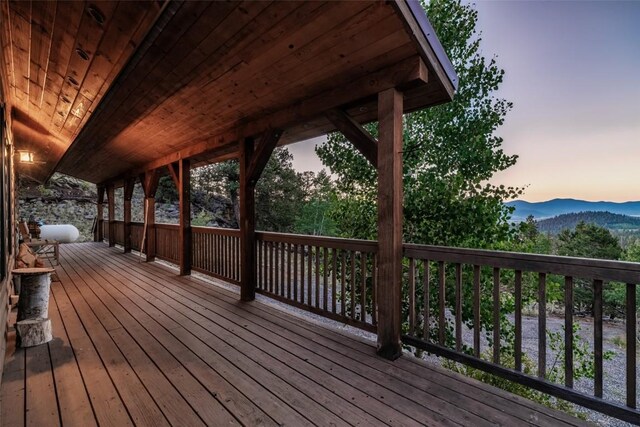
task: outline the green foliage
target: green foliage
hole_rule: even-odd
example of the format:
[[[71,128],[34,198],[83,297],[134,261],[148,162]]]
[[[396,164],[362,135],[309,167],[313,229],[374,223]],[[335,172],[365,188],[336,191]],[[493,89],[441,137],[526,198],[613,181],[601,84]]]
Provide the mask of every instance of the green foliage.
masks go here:
[[[567,256],[607,259],[615,260],[620,259],[623,253],[618,240],[606,229],[597,225],[580,222],[573,231],[566,229],[560,232],[557,239],[557,254]],[[615,283],[608,283],[603,290],[603,311],[611,317],[624,312],[625,289],[623,284]],[[582,279],[576,279],[574,283],[574,308],[579,312],[585,312],[592,313],[593,307],[593,294],[592,285],[589,281]]]
[[[213,217],[209,212],[202,210],[196,214],[191,220],[191,225],[194,226],[208,226],[210,222],[212,222],[214,218]]]
[[[497,172],[507,169],[515,163],[517,157],[507,155],[501,150],[502,139],[495,134],[512,104],[493,95],[502,82],[504,74],[493,59],[485,60],[480,51],[480,40],[475,31],[477,12],[469,5],[464,5],[457,1],[436,0],[429,3],[427,13],[458,73],[460,85],[453,102],[405,116],[403,161],[404,165],[404,241],[454,246],[491,247],[509,236],[510,230],[507,219],[510,211],[501,202],[521,194],[521,189],[491,185],[486,182]],[[337,178],[338,200],[333,216],[341,236],[376,239],[376,172],[342,135],[331,133],[327,142],[317,147],[317,152],[323,162]],[[372,125],[367,128],[376,136],[376,127]]]
[[[332,236],[336,235],[336,225],[329,213],[335,201],[335,194],[332,181],[326,171],[322,170],[316,174],[310,172],[306,172],[301,175],[304,185],[304,191],[306,199],[302,205],[301,210],[296,220],[294,228],[296,233],[315,235]]]
[[[640,218],[608,212],[590,211],[571,213],[559,215],[555,217],[538,221],[538,229],[543,232],[556,234],[565,229],[574,230],[579,222],[583,222],[600,226],[612,230],[636,230],[640,229]]]
[[[161,176],[158,183],[158,188],[156,194],[156,201],[159,203],[173,204],[178,203],[179,197],[175,184],[170,176]]]
[[[558,255],[572,256],[616,260],[621,258],[622,254],[622,250],[618,241],[607,229],[593,224],[583,222],[578,223],[573,231],[566,229],[561,231],[558,237],[558,244],[557,251]]]
[[[332,187],[330,177],[323,171],[316,175],[310,172],[298,174],[293,167],[293,157],[287,148],[277,148],[270,158],[256,186],[255,200],[257,228],[265,231],[305,233],[312,234],[334,234],[334,226],[327,213],[331,207],[332,199]],[[239,221],[239,166],[238,161],[232,160],[201,167],[194,171],[192,182],[193,188],[202,193],[206,202],[222,195],[230,199],[234,208],[234,214],[236,225]]]
[[[574,405],[564,400],[555,398],[545,393],[540,392],[523,385],[517,383],[489,373],[450,361],[445,361],[444,366],[467,376],[536,402],[551,408],[563,411],[581,419],[585,419],[585,414],[581,412],[577,412]],[[531,376],[536,376],[536,365],[526,354],[522,354],[522,368],[524,373]],[[512,351],[506,348],[501,350],[501,364],[510,368],[515,368],[515,359]],[[492,356],[492,350],[488,350],[481,355],[484,360],[490,360]]]
[[[573,380],[577,381],[583,378],[593,379],[595,375],[594,353],[591,349],[590,343],[582,338],[579,333],[581,329],[578,323],[574,323],[573,326],[572,344],[573,348]],[[547,331],[548,341],[548,345],[554,355],[554,358],[547,373],[546,378],[552,382],[561,383],[565,380],[565,341],[564,343],[565,330],[564,325],[561,330],[556,332]],[[603,354],[603,360],[610,360],[616,354],[612,351],[605,351]]]

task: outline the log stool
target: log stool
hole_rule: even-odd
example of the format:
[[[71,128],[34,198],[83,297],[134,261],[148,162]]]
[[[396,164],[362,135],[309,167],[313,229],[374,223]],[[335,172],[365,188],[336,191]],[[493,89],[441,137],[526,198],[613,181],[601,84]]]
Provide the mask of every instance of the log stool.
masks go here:
[[[52,340],[51,324],[48,318],[48,307],[50,291],[51,275],[55,270],[51,268],[20,268],[12,271],[13,274],[20,276],[20,296],[18,302],[18,313],[16,326],[16,330],[18,341],[18,345],[22,347],[29,347],[45,343]]]

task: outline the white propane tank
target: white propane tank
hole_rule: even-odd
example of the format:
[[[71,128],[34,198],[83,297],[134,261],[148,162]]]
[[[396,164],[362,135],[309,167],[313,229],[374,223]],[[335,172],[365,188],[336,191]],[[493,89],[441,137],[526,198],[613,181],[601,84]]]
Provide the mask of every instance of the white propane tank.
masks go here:
[[[70,224],[65,224],[61,225],[44,225],[40,226],[40,239],[55,240],[61,243],[71,243],[77,240],[79,236],[79,232],[77,228]]]

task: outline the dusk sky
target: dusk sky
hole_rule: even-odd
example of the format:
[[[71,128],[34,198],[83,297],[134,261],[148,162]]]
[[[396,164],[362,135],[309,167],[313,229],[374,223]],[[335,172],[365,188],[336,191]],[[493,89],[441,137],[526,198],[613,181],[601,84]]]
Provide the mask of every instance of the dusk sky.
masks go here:
[[[640,200],[640,1],[566,1],[560,2],[544,1],[483,1],[475,3],[479,14],[478,29],[482,32],[484,56],[497,56],[498,62],[507,74],[498,95],[515,103],[499,133],[504,139],[503,147],[506,153],[520,155],[517,165],[493,179],[493,183],[527,187],[523,200],[538,201],[561,197],[615,201]],[[322,166],[313,152],[313,143],[308,142],[290,146],[298,170],[319,170]]]

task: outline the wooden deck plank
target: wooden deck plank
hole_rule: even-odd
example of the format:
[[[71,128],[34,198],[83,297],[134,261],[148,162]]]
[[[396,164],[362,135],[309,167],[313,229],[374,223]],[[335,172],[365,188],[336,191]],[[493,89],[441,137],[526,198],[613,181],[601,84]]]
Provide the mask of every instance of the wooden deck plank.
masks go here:
[[[7,345],[4,368],[0,390],[2,397],[0,407],[0,420],[2,420],[2,425],[8,427],[21,426],[25,425],[25,354],[24,349],[16,348],[16,334],[14,330],[7,332]],[[14,310],[10,323],[13,324],[16,319]]]
[[[254,359],[243,358],[241,354],[236,354],[238,350],[247,348],[240,342],[235,342],[231,345],[216,336],[211,329],[206,329],[182,315],[167,305],[160,305],[161,309],[153,308],[149,303],[145,306],[141,303],[142,299],[131,292],[127,293],[145,310],[151,312],[156,311],[154,318],[160,313],[170,312],[174,319],[180,319],[186,327],[181,330],[172,330],[172,332],[189,344],[189,348],[194,349],[191,345],[198,343],[191,339],[185,333],[187,329],[193,334],[197,335],[203,343],[211,345],[199,354],[204,355],[214,349],[225,355],[233,355],[233,362],[239,366],[253,377],[268,385],[265,391],[281,397],[294,405],[303,414],[315,422],[325,420],[321,424],[342,424],[341,419],[326,415],[326,411],[319,410],[316,402],[280,380],[273,373],[278,372],[285,378],[297,375],[276,359],[272,359],[268,352],[258,354],[254,348],[250,353]],[[310,393],[316,393],[316,399],[322,399],[323,393],[318,391],[315,383],[308,381],[304,383],[304,378],[298,374],[298,378],[307,389],[311,388]],[[298,425],[302,422],[307,423],[312,421],[304,421],[300,415],[296,419],[290,420],[293,425]],[[146,295],[150,301],[159,304],[156,297],[150,293]],[[123,280],[132,281],[136,280],[134,274],[130,274],[126,278],[119,276]],[[286,422],[287,418],[282,419],[282,414],[278,412],[274,416],[280,422]],[[263,359],[270,359],[271,363],[266,363],[262,369],[256,362],[265,363]],[[110,272],[117,276],[120,269],[113,268]],[[233,376],[234,382],[243,377]],[[335,401],[336,406],[340,407],[340,401]],[[103,270],[103,264],[98,269]],[[120,291],[127,291],[121,287]],[[214,366],[218,367],[219,361]],[[289,407],[289,411],[295,410]],[[111,276],[111,281],[115,278]]]
[[[299,366],[301,370],[309,371],[308,364],[312,364],[318,372],[316,379],[318,384],[327,383],[328,379],[334,381],[339,388],[340,381],[358,389],[364,401],[374,399],[379,400],[380,404],[367,409],[374,411],[391,404],[396,414],[392,415],[387,413],[384,418],[380,412],[376,414],[386,422],[393,422],[402,413],[418,422],[445,424],[452,421],[469,424],[482,425],[486,420],[459,409],[452,413],[446,412],[452,407],[435,396],[428,398],[428,408],[407,397],[422,393],[421,390],[411,388],[400,382],[394,384],[395,390],[391,390],[385,387],[386,377],[375,384],[369,377],[374,371],[356,373],[335,362],[335,358],[341,356],[335,353],[319,355],[290,340],[284,340],[261,327],[259,320],[234,323],[234,318],[238,313],[237,309],[229,311],[213,305],[202,306],[201,295],[194,295],[173,284],[179,279],[169,276],[161,278],[162,286],[152,280],[147,283],[153,287],[151,291],[157,296],[165,292],[168,305],[173,305],[179,311],[180,303],[206,318],[193,317],[195,321],[210,330],[217,329],[236,330],[235,335],[243,337],[245,341],[258,341],[261,348],[267,349],[270,354],[281,352],[283,357],[289,357],[288,363],[292,366]],[[350,390],[342,398],[352,398],[354,390]],[[131,265],[126,267],[129,272],[137,267]],[[434,407],[438,407],[440,413],[434,411]],[[291,358],[292,353],[298,358]],[[351,363],[354,367],[358,364]]]
[[[242,325],[224,324],[219,325],[192,310],[184,310],[184,306],[165,296],[164,301],[153,296],[158,294],[157,289],[142,282],[137,282],[140,287],[147,290],[148,298],[153,299],[160,310],[171,313],[172,316],[180,316],[180,310],[185,311],[185,315],[191,323],[190,330],[198,332],[200,337],[207,342],[214,340],[213,345],[216,349],[223,345],[230,352],[239,351],[250,356],[254,363],[262,364],[264,370],[277,372],[282,378],[290,381],[311,397],[339,415],[360,424],[379,424],[383,422],[395,425],[419,425],[415,420],[385,405],[377,406],[371,410],[375,416],[369,415],[357,406],[365,407],[372,398],[347,382],[343,382],[302,359],[291,355],[287,350],[258,338],[258,344],[252,336],[247,341],[246,334],[242,333]],[[322,419],[316,411],[315,420],[326,419],[319,424],[339,423],[339,421],[328,419],[326,413]],[[302,404],[299,397],[291,402],[297,406]],[[278,385],[271,382],[265,382],[270,388]],[[207,335],[207,331],[213,331],[216,335]],[[305,381],[304,376],[310,378]]]
[[[26,388],[25,393],[25,426],[32,426],[37,427],[45,425],[60,425],[60,419],[59,415],[51,361],[49,354],[48,344],[39,346],[31,347],[25,349],[26,358],[25,363]]]
[[[49,304],[49,316],[51,320],[54,339],[48,344],[53,368],[56,391],[60,413],[62,425],[80,425],[89,427],[97,425],[96,418],[91,405],[90,398],[84,384],[83,378],[63,324],[56,301],[52,294]]]
[[[110,426],[133,426],[132,422],[121,398],[117,392],[114,385],[93,344],[87,335],[85,330],[60,282],[54,282],[51,287],[59,312],[85,383],[98,424]]]
[[[155,339],[159,337],[146,331],[129,312],[119,306],[119,302],[101,290],[105,281],[78,264],[75,259],[65,258],[65,265],[74,270],[70,277],[86,284],[80,291],[95,309],[97,307],[101,310],[112,310],[113,315],[122,323],[122,328],[117,330],[126,347],[131,348],[139,346],[137,350],[143,349],[153,360],[137,365],[134,369],[138,372],[146,366],[147,370],[155,363],[160,372],[164,372],[172,383],[181,393],[190,404],[202,415],[204,421],[209,424],[223,425],[226,421],[232,424],[237,423],[229,413],[234,411],[239,414],[239,420],[248,424],[265,423],[264,417],[259,415],[254,417],[250,414],[261,412],[240,394],[232,393],[233,385],[227,385],[227,389],[223,388],[224,379],[218,376],[208,390],[199,381],[207,377],[209,369],[203,369],[191,375],[182,364],[190,361],[188,348],[184,347],[175,357]],[[175,412],[174,420],[192,425],[196,423],[188,419],[189,412],[184,412],[181,419],[179,410]],[[124,328],[131,335],[128,339],[124,339]],[[161,388],[161,392],[170,394],[173,390]],[[158,384],[150,383],[149,388],[158,386]],[[196,365],[198,360],[191,360]],[[132,313],[140,313],[137,309]],[[224,409],[223,404],[229,406]]]
[[[171,396],[173,387],[169,386],[165,389],[157,389],[160,379],[150,373],[153,365],[148,361],[147,369],[142,369],[139,363],[142,356],[136,351],[135,345],[128,342],[120,331],[126,333],[119,321],[95,298],[87,297],[88,284],[69,266],[68,262],[64,262],[64,273],[60,275],[66,289],[76,307],[90,308],[91,312],[86,311],[80,315],[83,321],[91,324],[89,333],[102,342],[105,357],[115,362],[112,368],[115,375],[124,375],[132,377],[130,386],[123,382],[122,387],[117,385],[121,394],[131,393],[131,389],[136,390],[140,402],[133,401],[131,405],[126,405],[130,412],[137,411],[139,419],[134,419],[138,423],[150,425],[169,425],[168,421],[154,397],[165,393]],[[168,376],[176,373],[178,378],[183,379],[187,382],[185,389],[189,391],[189,386],[196,385],[192,390],[198,415],[209,422],[216,420],[225,421],[225,412],[219,405],[215,405],[215,399],[206,399],[207,391],[198,387],[195,382],[188,383],[188,377],[180,374],[177,363],[167,371]],[[202,425],[202,420],[186,408],[180,408],[185,410],[184,419],[197,425]],[[173,409],[173,406],[165,406],[165,409]],[[131,365],[129,360],[135,361],[135,365]],[[172,418],[178,417],[178,414],[172,414]],[[105,325],[113,325],[108,330]],[[99,322],[106,327],[100,328]],[[177,401],[176,406],[181,407]],[[165,400],[161,401],[167,405]]]
[[[238,294],[195,277],[179,277],[171,268],[155,263],[138,263],[136,258],[99,243],[65,245],[62,249],[63,265],[57,270],[62,283],[53,283],[50,307],[55,339],[47,346],[15,350],[10,335],[2,387],[1,416],[3,425],[23,425],[48,413],[47,426],[61,421],[66,425],[122,425],[151,423],[151,419],[140,415],[149,409],[156,414],[157,425],[225,424],[225,420],[194,416],[205,403],[217,403],[232,419],[246,425],[420,425],[585,425],[582,421],[406,355],[393,362],[376,357],[374,344],[363,338],[300,318],[263,302],[239,303]],[[42,405],[29,394],[29,375],[35,391],[43,387],[50,397]],[[26,413],[24,403],[32,405]]]
[[[392,376],[396,379],[407,383],[425,392],[446,398],[447,401],[459,407],[464,407],[494,423],[513,422],[513,415],[525,423],[534,420],[545,421],[550,423],[557,422],[558,418],[544,414],[520,405],[501,406],[495,395],[474,384],[467,377],[455,378],[456,382],[452,382],[450,378],[438,372],[415,364],[407,365],[416,369],[405,369],[398,366],[399,363],[390,362],[375,356],[371,350],[371,345],[367,343],[357,347],[344,346],[346,336],[335,334],[331,339],[317,333],[318,328],[308,329],[294,318],[277,310],[252,305],[247,307],[246,312],[253,313],[255,319],[268,319],[268,322],[261,321],[261,325],[283,336],[293,331],[302,338],[298,341],[309,349],[318,349],[325,347],[350,359],[354,362],[361,363],[378,371]],[[185,280],[184,283],[210,295],[209,297],[198,293],[196,297],[207,299],[213,302],[224,301],[233,304],[237,296],[231,293],[194,280]],[[567,422],[577,421],[569,416],[559,418]],[[488,404],[499,411],[493,412],[486,410]],[[240,313],[240,317],[247,318],[246,313]],[[410,356],[405,356],[406,360],[415,359]],[[334,331],[327,330],[330,334]]]
[[[246,306],[246,311],[257,313],[259,318],[267,318],[269,322],[260,322],[264,325],[278,323],[285,329],[306,330],[305,340],[310,340],[327,337],[325,342],[333,342],[332,347],[336,351],[351,354],[354,360],[361,361],[376,362],[378,369],[388,370],[392,368],[397,378],[414,384],[418,383],[429,384],[424,387],[442,384],[464,397],[489,405],[494,405],[496,410],[507,413],[525,422],[543,422],[556,423],[561,422],[577,425],[584,425],[580,420],[558,411],[551,411],[540,405],[520,397],[486,385],[453,372],[439,368],[435,369],[410,356],[405,356],[399,361],[389,362],[372,355],[373,349],[370,343],[359,340],[351,334],[347,335],[321,326],[299,321],[292,316],[262,304]],[[214,288],[193,278],[175,278],[188,286],[195,285],[214,295],[213,301],[219,301],[222,294],[226,294],[226,299],[234,304],[238,296],[222,288]],[[154,265],[148,271],[159,270],[161,274],[172,274],[165,267]],[[516,400],[518,405],[504,405],[504,399]],[[202,298],[201,294],[197,296],[198,300]],[[358,354],[351,351],[357,350]]]
[[[163,373],[134,341],[124,328],[109,329],[109,334],[127,359],[170,423],[176,424],[182,422],[191,425],[202,425],[203,422],[178,391],[172,386]],[[69,276],[78,288],[89,290],[89,283],[84,282],[85,286],[80,282],[80,278],[72,273]],[[91,306],[95,309],[95,301],[90,301]],[[70,273],[70,268],[65,267],[66,272]],[[168,371],[173,373],[173,369]]]

